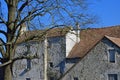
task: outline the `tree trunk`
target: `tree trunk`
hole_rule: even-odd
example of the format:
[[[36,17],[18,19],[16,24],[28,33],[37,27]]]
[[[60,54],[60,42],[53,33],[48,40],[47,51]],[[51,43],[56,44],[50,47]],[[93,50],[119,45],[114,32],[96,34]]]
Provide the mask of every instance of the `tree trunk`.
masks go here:
[[[7,1],[8,13],[8,18],[7,31],[7,42],[12,44],[8,45],[7,46],[7,52],[6,50],[7,57],[5,58],[8,58],[8,62],[10,59],[11,61],[14,55],[13,51],[12,53],[13,49],[12,41],[14,37],[14,34],[15,30],[14,32],[15,27],[14,24],[15,24],[14,20],[15,22],[16,11],[18,0],[5,0]],[[8,64],[10,65],[5,66],[4,73],[4,80],[12,80],[12,74],[11,65],[13,64]]]
[[[4,79],[5,80],[12,80],[12,75],[11,68],[11,64],[10,64],[6,66],[5,65],[4,74],[5,72]]]

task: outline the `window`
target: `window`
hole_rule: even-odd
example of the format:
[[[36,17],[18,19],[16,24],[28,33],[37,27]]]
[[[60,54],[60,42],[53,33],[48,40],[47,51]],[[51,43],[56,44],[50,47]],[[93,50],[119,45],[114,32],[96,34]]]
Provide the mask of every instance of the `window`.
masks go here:
[[[74,77],[74,80],[78,80],[78,77]]]
[[[53,62],[50,62],[49,65],[51,67],[53,67]]]
[[[26,80],[32,80],[30,78],[26,78]]]
[[[30,70],[31,68],[31,59],[27,59],[27,69]]]
[[[108,80],[118,80],[117,74],[108,74]]]
[[[50,77],[50,80],[55,80],[55,78],[54,77]]]
[[[109,61],[113,63],[115,63],[115,50],[114,49],[110,49],[109,52]]]

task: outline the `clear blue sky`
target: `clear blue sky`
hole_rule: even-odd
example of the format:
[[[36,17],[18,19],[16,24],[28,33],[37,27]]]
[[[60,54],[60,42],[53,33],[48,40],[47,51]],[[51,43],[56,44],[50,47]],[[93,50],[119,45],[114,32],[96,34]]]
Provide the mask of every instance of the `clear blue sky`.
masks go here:
[[[116,25],[120,25],[120,0],[97,0],[92,6],[91,11],[92,9],[92,12],[96,14],[99,18],[99,24],[96,25],[96,27],[104,27]]]
[[[96,26],[95,24],[95,27],[100,27],[98,28],[103,27],[105,27],[117,25],[120,25],[120,0],[96,0],[98,1],[94,1],[96,2],[92,5],[90,9],[92,9],[90,11],[94,14],[96,14],[99,18],[99,22]],[[1,25],[0,29],[4,29]],[[3,37],[1,34],[0,37]]]
[[[99,22],[96,26],[95,24],[95,27],[104,27],[116,25],[120,25],[120,0],[93,0],[95,1],[90,1],[93,3],[90,8],[90,12],[92,12],[92,13],[97,15],[99,17],[98,20],[99,18]],[[0,27],[0,29],[2,28],[4,27]],[[4,0],[0,0],[2,1]],[[89,1],[91,0],[87,0]]]

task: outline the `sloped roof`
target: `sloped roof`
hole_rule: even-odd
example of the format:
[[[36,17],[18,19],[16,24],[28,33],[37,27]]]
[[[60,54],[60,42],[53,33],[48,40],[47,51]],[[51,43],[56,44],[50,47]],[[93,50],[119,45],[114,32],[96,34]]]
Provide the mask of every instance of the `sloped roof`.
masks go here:
[[[120,37],[118,38],[108,36],[104,35],[106,36],[103,36],[100,40],[96,42],[92,48],[85,54],[84,53],[84,57],[83,55],[82,58],[70,68],[66,71],[64,75],[57,80],[60,80],[68,73],[78,64],[79,64],[80,61],[93,49],[95,45],[97,45],[99,42],[100,41],[104,38],[106,38],[112,42],[119,47],[120,47]]]
[[[107,38],[119,47],[120,47],[120,38],[111,37],[107,36],[104,36]]]
[[[117,43],[116,44],[120,43],[119,42],[118,39],[112,38],[110,38],[111,37],[113,37],[120,38],[120,26],[112,26],[110,27],[103,28],[89,29],[85,29],[80,31],[80,42],[75,45],[69,54],[68,57],[68,58],[83,57],[86,53],[87,55],[87,53],[100,39],[106,35],[107,36],[111,36],[109,37],[110,39],[111,40]]]
[[[53,28],[44,30],[39,30],[29,31],[23,32],[25,33],[20,36],[19,37],[17,41],[17,43],[19,43],[23,42],[37,39],[38,40],[39,39],[44,40],[42,39],[46,36],[44,35],[47,35],[47,37],[53,37],[60,36],[64,36],[70,29],[71,31],[71,27],[58,28],[57,26],[57,28]]]

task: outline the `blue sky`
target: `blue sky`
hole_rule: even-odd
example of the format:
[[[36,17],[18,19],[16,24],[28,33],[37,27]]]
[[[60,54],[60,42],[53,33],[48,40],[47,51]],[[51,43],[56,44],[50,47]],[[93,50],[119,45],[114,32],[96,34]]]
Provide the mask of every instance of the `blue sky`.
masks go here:
[[[91,13],[96,14],[99,18],[99,23],[94,26],[95,27],[99,27],[99,28],[103,27],[107,27],[116,25],[120,25],[120,0],[98,0],[94,2],[95,3],[91,5],[90,9]],[[5,26],[1,26],[0,29],[5,29],[3,27]],[[0,35],[0,37],[3,37],[3,35]]]
[[[94,27],[105,27],[109,26],[120,25],[120,0],[98,0],[92,5],[91,9],[92,13],[96,14],[99,18],[99,23]]]
[[[103,27],[112,26],[116,25],[120,25],[120,0],[95,0],[90,2],[94,3],[90,5],[92,6],[88,9],[91,9],[89,10],[91,14],[92,13],[98,16],[98,19],[99,23],[98,23],[94,26],[92,27],[100,27],[98,28]],[[0,29],[4,27],[2,26],[1,26]],[[2,1],[4,0],[0,0]],[[91,0],[87,0],[89,1]]]

